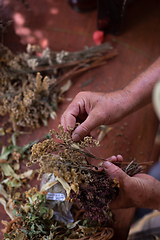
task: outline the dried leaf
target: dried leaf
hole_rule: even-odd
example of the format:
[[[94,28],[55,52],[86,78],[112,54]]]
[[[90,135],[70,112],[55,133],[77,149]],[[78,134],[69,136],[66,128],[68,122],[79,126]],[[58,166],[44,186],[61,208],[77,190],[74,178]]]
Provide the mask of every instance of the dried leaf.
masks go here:
[[[3,128],[1,126],[0,129],[0,136],[4,136],[5,134],[5,132]]]
[[[0,202],[3,206],[5,210],[8,215],[12,220],[15,219],[15,214],[14,216],[12,209],[13,211],[13,208],[12,201],[10,201],[6,202],[4,198],[0,198]]]
[[[71,80],[68,80],[61,88],[60,86],[60,91],[59,96],[62,96],[62,94],[69,90],[72,84]]]
[[[25,239],[25,234],[21,232],[22,233],[20,233],[13,239],[16,240],[21,240]]]
[[[85,235],[93,235],[97,232],[97,228],[95,227],[91,227],[79,226],[79,227]]]
[[[55,181],[47,182],[46,185],[45,183],[41,189],[41,191],[45,191],[54,186],[57,182],[57,180],[53,180]]]
[[[105,126],[106,125],[101,125],[100,127],[100,131],[98,136],[97,139],[100,143],[106,135],[113,129],[113,127]]]
[[[15,163],[13,166],[14,171],[15,170],[19,170],[20,168],[20,164],[19,163]]]
[[[0,165],[3,172],[5,176],[12,176],[17,179],[19,179],[19,177],[14,171],[11,166],[7,163],[1,163]]]
[[[57,116],[56,112],[54,111],[53,110],[50,114],[50,117],[54,120]]]
[[[4,196],[8,201],[9,197],[2,184],[0,184],[0,194]]]
[[[11,178],[12,179],[9,178],[5,180],[9,180],[5,182],[8,187],[11,188],[18,188],[22,186],[23,185],[22,181],[19,180],[21,179],[17,179]]]
[[[17,175],[20,179],[30,178],[32,176],[33,172],[33,170],[29,170],[21,174]]]
[[[44,126],[48,126],[48,120],[46,119],[41,119],[43,123]]]
[[[76,227],[76,225],[81,221],[79,220],[77,221],[72,223],[68,223],[67,226],[68,229],[72,229]]]
[[[30,208],[31,207],[27,204],[26,203],[23,207],[22,205],[23,210],[27,213],[29,212]]]
[[[67,196],[69,199],[71,188],[67,182],[61,177],[58,177],[58,176],[54,179],[60,182],[65,190],[66,190]]]
[[[51,219],[53,217],[54,211],[53,209],[49,209],[48,218],[49,219]]]

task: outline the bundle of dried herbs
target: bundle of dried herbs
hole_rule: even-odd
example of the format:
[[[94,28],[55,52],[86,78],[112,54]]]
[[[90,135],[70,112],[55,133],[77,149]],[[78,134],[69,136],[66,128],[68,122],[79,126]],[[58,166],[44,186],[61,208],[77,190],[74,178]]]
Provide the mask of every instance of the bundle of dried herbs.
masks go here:
[[[63,100],[62,94],[70,88],[71,84],[70,80],[74,77],[88,70],[106,63],[107,60],[117,55],[117,51],[113,49],[111,45],[107,43],[102,45],[93,47],[77,52],[69,52],[65,51],[57,52],[52,51],[47,47],[44,51],[38,46],[27,45],[27,52],[15,55],[6,47],[1,44],[0,47],[0,66],[1,70],[0,75],[0,115],[4,115],[9,114],[10,122],[12,122],[13,131],[19,132],[19,128],[26,127],[32,127],[37,128],[42,123],[46,125],[50,115],[54,119],[55,117],[58,103]]]
[[[112,179],[103,171],[95,171],[96,167],[90,164],[88,158],[93,158],[100,159],[89,152],[89,147],[96,147],[99,143],[91,137],[85,137],[84,140],[78,142],[74,142],[71,137],[72,135],[73,129],[69,128],[67,132],[64,131],[63,126],[60,125],[59,128],[60,132],[50,131],[50,135],[55,134],[58,139],[63,140],[57,143],[52,138],[45,140],[41,143],[38,143],[33,146],[31,151],[32,151],[30,162],[28,165],[29,166],[34,163],[39,162],[40,167],[39,172],[39,177],[46,173],[54,173],[55,179],[54,181],[45,187],[45,189],[52,186],[57,182],[61,183],[66,191],[68,200],[71,200],[77,204],[84,211],[86,216],[94,221],[107,222],[109,218],[109,211],[108,204],[117,196],[119,188],[119,184],[116,179]],[[137,163],[132,162],[126,167],[123,170],[131,176],[140,171],[141,171],[141,167]]]

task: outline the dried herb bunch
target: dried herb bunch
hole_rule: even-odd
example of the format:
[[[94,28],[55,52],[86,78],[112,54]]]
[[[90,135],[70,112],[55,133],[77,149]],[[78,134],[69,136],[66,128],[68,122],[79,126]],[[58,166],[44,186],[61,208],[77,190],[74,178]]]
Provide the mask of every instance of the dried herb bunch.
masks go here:
[[[55,95],[53,94],[52,100],[50,96],[48,88],[49,88],[48,81],[48,77],[45,77],[42,81],[42,76],[38,72],[36,78],[34,78],[31,74],[30,79],[23,82],[22,81],[22,86],[19,90],[17,86],[13,87],[11,84],[5,94],[1,92],[0,97],[2,101],[2,105],[0,107],[0,115],[4,115],[9,112],[11,121],[12,122],[14,131],[18,130],[17,129],[17,126],[26,127],[39,127],[39,126],[42,121],[45,125],[45,122],[54,110],[56,110],[56,104],[52,107],[51,103],[54,99]]]
[[[90,173],[92,165],[90,165],[87,159],[87,155],[89,157],[93,156],[89,152],[85,152],[84,149],[88,147],[94,147],[99,145],[99,143],[91,137],[85,137],[83,141],[74,142],[71,136],[72,136],[73,129],[69,128],[67,132],[65,132],[62,125],[59,125],[60,132],[56,132],[55,130],[50,130],[50,135],[55,134],[56,138],[63,141],[56,143],[53,138],[45,140],[41,143],[34,144],[31,150],[32,154],[31,155],[29,166],[33,163],[40,162],[39,177],[40,177],[45,173],[54,173],[55,177],[63,178],[66,182],[72,186],[72,188],[77,188],[82,179],[86,179],[86,180],[90,177]]]
[[[1,70],[0,75],[0,115],[4,115],[8,113],[11,121],[13,124],[13,130],[18,131],[19,127],[39,127],[40,123],[46,124],[50,115],[54,119],[56,114],[55,113],[58,103],[63,100],[62,94],[70,88],[72,78],[92,68],[105,64],[107,60],[117,55],[117,51],[114,51],[112,46],[108,43],[105,43],[104,45],[92,47],[78,52],[70,52],[64,51],[58,52],[52,51],[48,48],[42,50],[40,46],[28,44],[26,52],[15,55],[6,47],[0,44],[0,66]]]
[[[31,151],[32,153],[29,165],[33,163],[39,162],[40,167],[39,172],[39,177],[46,173],[54,173],[56,181],[61,183],[65,189],[67,193],[68,199],[72,199],[81,209],[85,211],[86,216],[93,220],[103,221],[108,221],[109,215],[109,211],[108,206],[109,202],[115,198],[118,193],[119,185],[118,181],[114,180],[107,176],[104,171],[99,172],[94,170],[93,166],[88,162],[87,157],[97,158],[88,151],[87,147],[96,147],[100,144],[91,137],[85,137],[83,141],[80,141],[75,143],[72,139],[72,135],[73,129],[69,128],[67,132],[64,131],[63,126],[60,125],[59,128],[60,132],[56,132],[55,130],[50,131],[50,135],[55,134],[57,138],[64,141],[57,143],[51,138],[44,141],[33,146]],[[133,174],[140,169],[136,163],[133,168],[133,162],[128,169]],[[126,167],[123,171],[127,171]]]
[[[32,127],[37,128],[42,123],[46,125],[48,120],[49,116],[53,117],[57,108],[57,94],[53,91],[51,95],[49,89],[50,78],[46,76],[43,78],[40,73],[32,74],[28,66],[25,58],[25,54],[13,55],[11,51],[7,48],[0,44],[0,65],[1,69],[0,78],[0,115],[5,116],[8,112],[12,125],[13,131],[17,132],[19,129],[19,127]]]

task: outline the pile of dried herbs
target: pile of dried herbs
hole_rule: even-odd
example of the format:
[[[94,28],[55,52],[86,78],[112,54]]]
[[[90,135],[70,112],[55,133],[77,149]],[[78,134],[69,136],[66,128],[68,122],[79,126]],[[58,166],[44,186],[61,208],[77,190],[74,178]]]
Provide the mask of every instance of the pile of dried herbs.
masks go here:
[[[71,85],[71,80],[76,76],[92,68],[105,64],[107,60],[117,55],[117,52],[108,42],[99,46],[92,47],[78,52],[70,52],[64,51],[58,52],[52,51],[48,48],[43,50],[38,46],[27,45],[27,52],[15,55],[6,47],[0,44],[0,66],[1,70],[0,75],[0,115],[4,115],[9,114],[9,119],[12,123],[13,132],[14,131],[18,132],[20,128],[27,127],[37,128],[42,123],[46,126],[50,115],[54,120],[56,113],[58,103],[63,100],[62,94],[69,89]]]
[[[29,239],[44,240],[54,239],[58,240],[71,239],[90,239],[90,236],[93,235],[93,239],[102,239],[106,240],[110,239],[113,235],[113,229],[102,226],[96,222],[91,221],[88,219],[80,219],[72,223],[65,224],[62,222],[52,220],[54,213],[53,209],[45,207],[46,192],[40,192],[35,188],[33,188],[27,192],[20,197],[12,201],[13,214],[14,216],[11,222],[3,221],[5,228],[3,231],[4,233],[4,239],[18,239],[25,240]]]

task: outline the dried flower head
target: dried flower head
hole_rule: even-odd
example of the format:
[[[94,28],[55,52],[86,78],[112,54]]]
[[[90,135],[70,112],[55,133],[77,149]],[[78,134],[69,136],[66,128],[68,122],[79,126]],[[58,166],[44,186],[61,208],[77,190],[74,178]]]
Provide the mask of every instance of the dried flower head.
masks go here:
[[[49,104],[49,86],[48,81],[49,81],[48,77],[45,77],[42,81],[42,76],[38,72],[36,78],[35,78],[31,75],[29,76],[30,80],[25,80],[22,84],[22,88],[18,89],[14,88],[11,84],[5,94],[2,94],[1,101],[2,101],[2,105],[0,107],[0,115],[4,115],[8,113],[10,114],[11,121],[13,124],[13,128],[15,132],[17,130],[17,126],[26,127],[39,127],[40,123],[41,122],[45,122],[53,111],[53,107]]]

